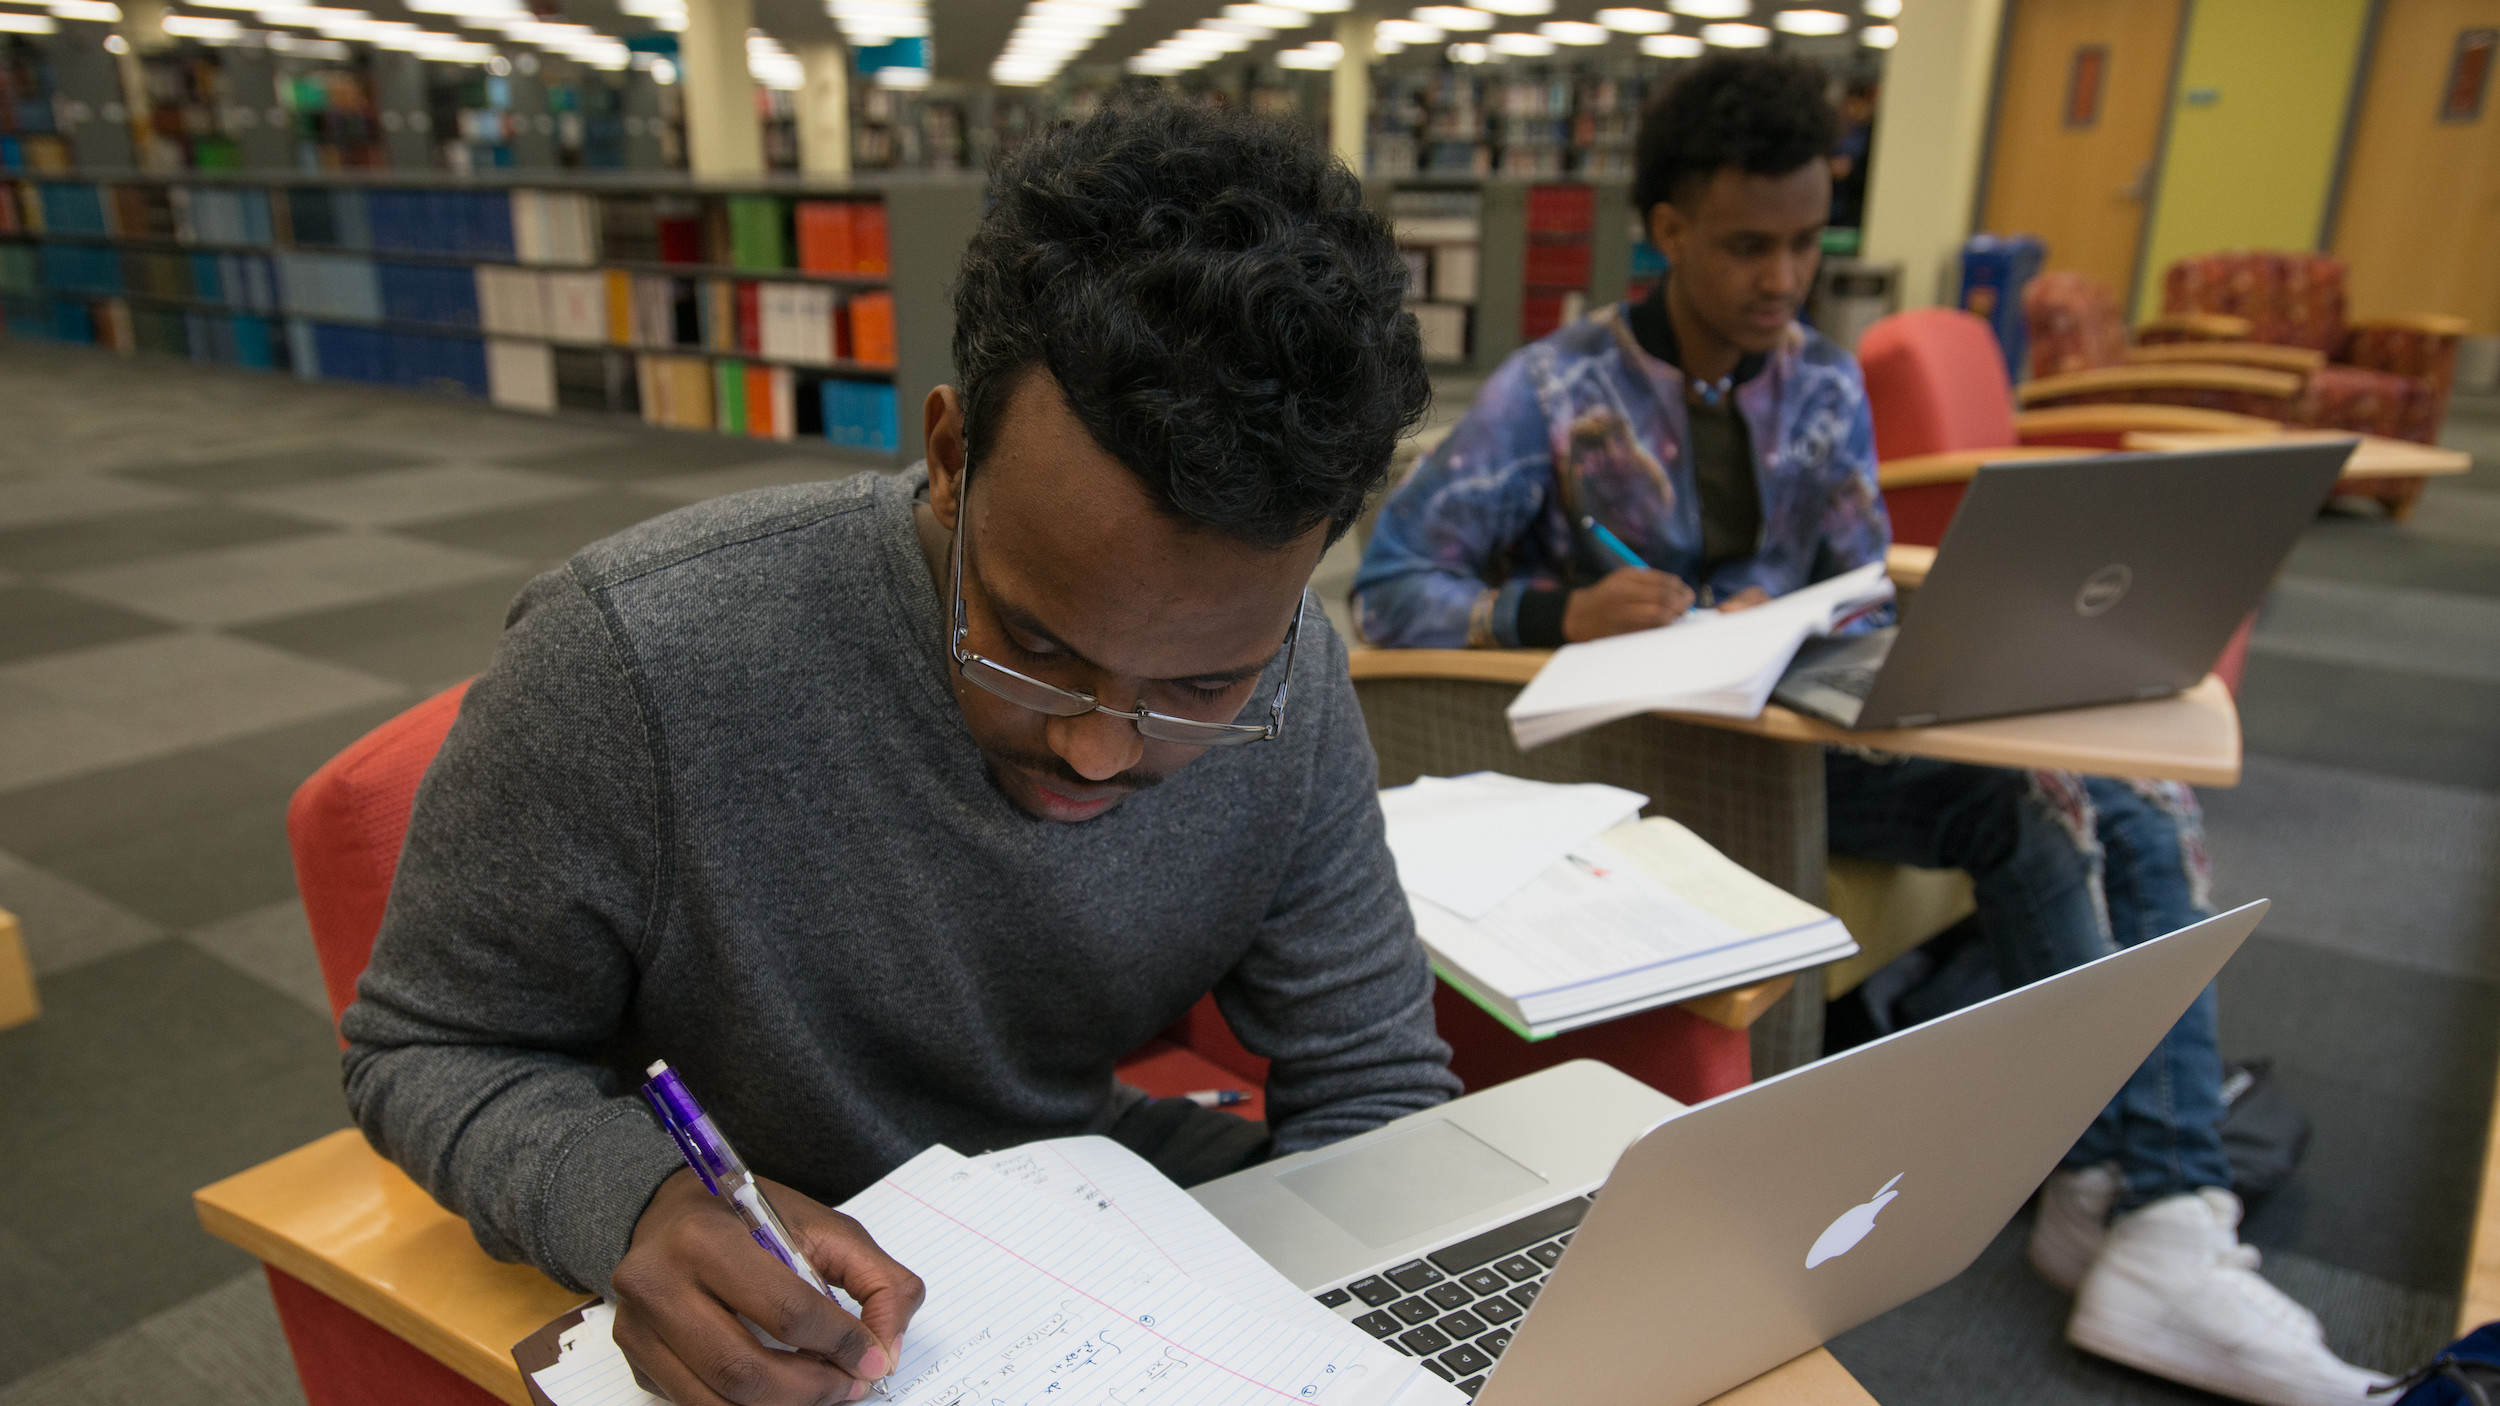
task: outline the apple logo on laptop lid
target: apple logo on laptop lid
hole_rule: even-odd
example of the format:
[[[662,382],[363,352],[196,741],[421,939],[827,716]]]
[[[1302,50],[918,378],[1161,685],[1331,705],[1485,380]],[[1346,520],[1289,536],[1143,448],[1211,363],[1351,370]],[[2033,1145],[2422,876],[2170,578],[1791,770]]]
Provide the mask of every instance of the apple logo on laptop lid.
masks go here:
[[[1898,1174],[1881,1188],[1871,1200],[1848,1209],[1827,1227],[1816,1240],[1806,1259],[1806,1267],[1810,1269],[1846,1253],[1863,1240],[1875,1227],[1877,1216],[1899,1193],[1893,1189],[1907,1174]]]

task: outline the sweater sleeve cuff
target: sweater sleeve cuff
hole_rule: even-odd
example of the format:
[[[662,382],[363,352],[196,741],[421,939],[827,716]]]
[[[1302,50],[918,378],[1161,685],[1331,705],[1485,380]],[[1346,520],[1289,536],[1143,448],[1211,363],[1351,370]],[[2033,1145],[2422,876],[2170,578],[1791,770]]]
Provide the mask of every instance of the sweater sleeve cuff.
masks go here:
[[[1570,592],[1566,590],[1527,590],[1521,596],[1515,609],[1514,628],[1517,646],[1533,648],[1558,648],[1564,644],[1563,623]]]
[[[542,1264],[569,1287],[583,1292],[605,1294],[614,1271],[630,1246],[633,1230],[662,1182],[687,1165],[674,1143],[656,1124],[637,1100],[618,1099],[604,1106],[592,1122],[580,1129],[559,1157],[541,1208]]]

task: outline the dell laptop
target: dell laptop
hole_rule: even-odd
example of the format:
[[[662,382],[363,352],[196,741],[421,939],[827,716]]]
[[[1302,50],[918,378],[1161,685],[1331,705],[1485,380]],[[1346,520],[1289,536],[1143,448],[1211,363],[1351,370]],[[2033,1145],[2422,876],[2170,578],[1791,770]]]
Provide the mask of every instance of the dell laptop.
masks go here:
[[[2260,602],[2305,524],[2315,519],[2356,440],[2176,453],[2099,455],[1990,464],[1979,469],[1900,625],[1855,637],[1810,641],[1793,661],[1772,696],[1792,708],[1851,729],[1902,727],[2165,696],[2200,682],[2240,623]]]
[[[1422,1359],[1481,1406],[1694,1406],[1948,1280],[1975,1260],[2259,922],[2262,901],[1688,1109],[1605,1065],[1578,1060],[1403,1118],[1370,1133],[1206,1182],[1191,1193],[1282,1273],[1364,1331]]]

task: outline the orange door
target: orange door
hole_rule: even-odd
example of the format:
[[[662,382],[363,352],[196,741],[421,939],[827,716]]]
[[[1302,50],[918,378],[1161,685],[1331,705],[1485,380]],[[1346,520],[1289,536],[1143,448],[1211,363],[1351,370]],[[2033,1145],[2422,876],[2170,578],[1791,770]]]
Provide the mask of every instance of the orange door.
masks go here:
[[[1981,227],[1988,232],[2034,234],[2047,244],[2046,268],[2079,270],[2102,278],[2124,301],[2130,289],[2140,246],[2185,0],[2015,0],[2010,4]]]
[[[2332,248],[2350,264],[2347,288],[2352,317],[2383,317],[2412,313],[2464,315],[2478,334],[2500,332],[2500,146],[2500,25],[2500,0],[2390,0],[2384,4],[2344,176]]]

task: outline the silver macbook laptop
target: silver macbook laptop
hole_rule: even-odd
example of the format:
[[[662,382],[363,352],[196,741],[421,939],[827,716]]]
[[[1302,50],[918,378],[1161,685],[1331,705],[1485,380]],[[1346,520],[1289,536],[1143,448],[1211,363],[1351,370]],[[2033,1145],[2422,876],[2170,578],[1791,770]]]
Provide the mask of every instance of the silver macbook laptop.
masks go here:
[[[2268,906],[2260,902],[1689,1109],[1602,1064],[1578,1060],[1418,1113],[1348,1141],[1246,1170],[1196,1188],[1197,1198],[1285,1275],[1356,1325],[1429,1364],[1482,1406],[1687,1406],[1707,1400],[1954,1276],[1976,1258],[2253,929]]]
[[[1808,642],[1773,692],[1779,702],[1850,729],[1910,726],[2171,695],[2202,680],[2241,621],[2256,607],[2304,527],[2325,501],[2356,440],[2179,453],[2098,455],[1984,465],[1974,478],[1899,626],[1851,638]]]

